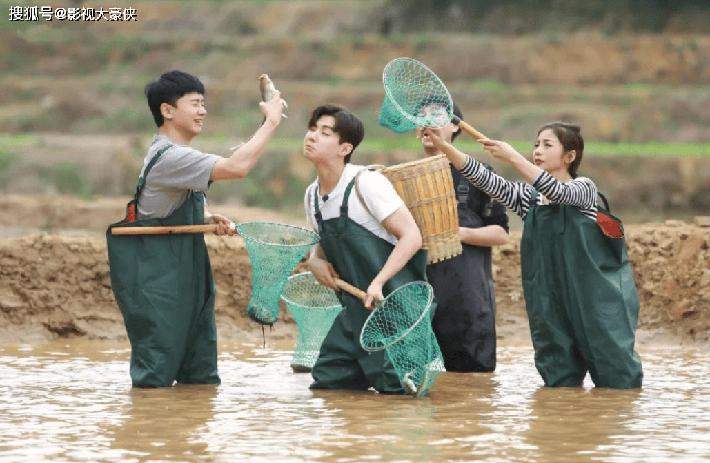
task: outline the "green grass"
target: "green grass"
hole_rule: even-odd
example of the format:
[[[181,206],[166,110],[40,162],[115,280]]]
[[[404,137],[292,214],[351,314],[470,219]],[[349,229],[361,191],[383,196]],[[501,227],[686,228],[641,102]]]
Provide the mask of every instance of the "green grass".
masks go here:
[[[39,170],[39,175],[48,183],[53,184],[57,191],[61,194],[67,194],[80,197],[84,199],[90,199],[92,193],[90,185],[81,165],[73,162],[62,161],[56,165],[49,167],[44,167]]]
[[[586,145],[585,151],[592,154],[614,156],[659,156],[682,157],[692,156],[695,157],[710,157],[710,143],[667,143],[657,142],[635,143],[619,143],[591,142]]]
[[[0,133],[0,152],[16,152],[38,144],[39,140],[37,136],[26,134],[4,134]]]
[[[703,143],[623,142],[619,143],[603,142],[587,142],[584,153],[593,155],[610,156],[699,157],[710,157],[710,143]],[[385,152],[394,150],[415,151],[421,151],[421,145],[412,133],[399,136],[379,137],[366,137],[358,149],[363,152]],[[39,144],[39,137],[32,134],[0,134],[0,152],[19,152]],[[302,144],[302,138],[286,138],[280,137],[272,140],[269,144],[269,149],[289,151],[300,151]],[[230,144],[235,144],[237,137],[224,135],[215,135],[211,136],[202,136],[196,139],[197,144],[207,143],[211,145],[222,146],[226,150]],[[462,137],[457,141],[456,146],[464,151],[480,151],[480,146],[475,141]],[[532,151],[532,143],[524,141],[512,141],[511,144],[521,153],[526,154]]]
[[[3,185],[10,180],[13,174],[12,167],[16,164],[18,159],[18,155],[14,153],[3,151],[5,150],[0,149],[0,184]]]
[[[502,82],[498,80],[490,79],[481,79],[472,81],[470,85],[472,90],[477,90],[496,93],[498,94],[511,91],[511,87],[509,84]]]
[[[619,143],[597,142],[588,142],[585,148],[585,154],[605,156],[622,156],[627,157],[636,156],[673,157],[710,157],[710,143],[667,143],[657,142],[635,143],[629,142]],[[421,151],[421,146],[418,140],[412,135],[405,135],[398,137],[375,137],[366,138],[357,150],[363,152],[385,152],[394,150]],[[273,149],[293,150],[297,152],[302,144],[302,139],[290,138],[280,138],[272,141],[269,146]],[[461,139],[455,145],[464,151],[481,151],[480,145],[471,140]],[[520,153],[527,154],[532,151],[532,143],[523,141],[512,141],[511,143]]]

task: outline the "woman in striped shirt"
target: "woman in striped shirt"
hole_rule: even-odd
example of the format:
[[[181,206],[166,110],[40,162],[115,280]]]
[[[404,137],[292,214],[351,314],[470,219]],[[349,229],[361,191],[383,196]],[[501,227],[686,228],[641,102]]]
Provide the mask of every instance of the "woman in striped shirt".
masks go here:
[[[597,387],[629,388],[640,387],[643,375],[640,359],[634,350],[635,334],[639,306],[632,270],[627,257],[623,234],[611,236],[599,225],[596,201],[598,192],[593,180],[576,175],[583,156],[584,143],[578,126],[559,122],[544,125],[538,132],[531,162],[504,141],[484,139],[478,141],[497,159],[511,164],[527,182],[515,182],[507,180],[487,169],[483,164],[458,150],[442,138],[437,129],[425,129],[424,134],[473,185],[504,204],[524,219],[524,229],[521,244],[521,267],[526,306],[535,354],[536,366],[547,386],[580,386],[588,370]],[[599,214],[608,221],[609,214]]]

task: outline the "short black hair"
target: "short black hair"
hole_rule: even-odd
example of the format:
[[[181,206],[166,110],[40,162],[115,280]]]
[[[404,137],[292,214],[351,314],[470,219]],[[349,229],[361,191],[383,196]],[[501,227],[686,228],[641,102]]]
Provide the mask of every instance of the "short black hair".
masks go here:
[[[453,103],[453,113],[458,119],[459,120],[463,120],[463,115],[458,105],[454,102]],[[459,130],[453,133],[452,134],[452,143],[461,133],[461,129],[459,126]],[[458,126],[458,121],[454,124]]]
[[[157,80],[147,84],[144,91],[148,102],[149,107],[155,122],[159,128],[165,122],[160,110],[161,103],[166,103],[175,106],[178,99],[188,93],[198,93],[204,95],[205,91],[204,86],[200,80],[195,76],[178,70],[173,70],[162,74]]]
[[[315,127],[319,119],[323,116],[332,116],[335,120],[334,132],[338,134],[340,143],[350,143],[353,147],[350,153],[344,158],[344,162],[348,163],[352,154],[364,137],[364,126],[362,121],[354,114],[347,109],[337,105],[327,104],[316,107],[313,111],[308,122],[308,128]]]

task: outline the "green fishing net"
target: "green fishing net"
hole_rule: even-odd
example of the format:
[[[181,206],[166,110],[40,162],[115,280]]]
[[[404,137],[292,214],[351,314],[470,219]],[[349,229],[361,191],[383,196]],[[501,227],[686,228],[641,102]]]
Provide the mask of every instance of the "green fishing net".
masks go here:
[[[399,133],[410,131],[417,127],[443,127],[454,119],[452,98],[445,85],[429,68],[419,61],[409,58],[396,58],[388,63],[383,72],[383,82],[385,94],[380,111],[379,124]]]
[[[361,346],[367,351],[378,351],[384,349],[395,368],[404,389],[409,393],[419,396],[426,395],[437,377],[444,369],[443,358],[431,325],[432,315],[430,311],[433,300],[433,289],[427,282],[413,282],[401,286],[385,298],[370,315],[363,326],[360,338]]]
[[[318,235],[312,231],[304,228],[281,224],[265,222],[245,222],[237,225],[237,230],[245,242],[252,269],[252,294],[248,306],[248,315],[256,321],[264,325],[271,325],[277,320],[279,311],[279,299],[288,277],[293,271],[298,262],[302,259],[319,239]]]
[[[294,371],[310,371],[317,359],[321,346],[335,319],[343,308],[333,290],[320,284],[310,272],[293,275],[289,278],[281,297],[296,323],[298,330],[297,341],[291,365]]]

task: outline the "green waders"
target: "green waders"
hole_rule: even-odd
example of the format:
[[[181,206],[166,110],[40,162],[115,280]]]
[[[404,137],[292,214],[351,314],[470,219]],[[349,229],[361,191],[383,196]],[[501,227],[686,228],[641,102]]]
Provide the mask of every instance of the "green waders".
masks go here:
[[[204,193],[190,192],[183,204],[167,218],[135,220],[137,202],[151,168],[169,147],[165,147],[153,157],[139,180],[135,198],[128,206],[127,218],[109,227],[107,239],[112,289],[123,316],[131,346],[130,376],[134,387],[170,387],[174,382],[218,384],[216,334],[214,306],[215,290],[209,258],[203,234],[147,235],[124,236],[111,234],[111,228],[123,226],[160,226],[201,224],[204,220]]]
[[[639,306],[632,269],[628,258],[624,238],[607,238],[596,223],[585,216],[575,207],[567,205],[538,205],[530,208],[525,219],[521,247],[522,280],[537,368],[547,386],[580,386],[588,370],[596,387],[632,388],[641,387],[643,374],[640,360],[634,349],[635,335]]]
[[[312,370],[314,381],[310,387],[314,389],[348,389],[365,390],[371,387],[382,393],[400,393],[404,392],[394,368],[384,351],[369,353],[362,349],[359,339],[362,328],[370,312],[364,308],[363,301],[341,290],[338,296],[344,308],[336,318],[321,347],[319,356]],[[313,198],[320,239],[320,245],[329,261],[342,279],[359,288],[366,289],[384,265],[394,246],[385,240],[375,235],[348,217],[348,199],[354,185],[354,178],[345,189],[339,217],[323,221],[315,193]],[[401,270],[384,285],[383,292],[385,296],[403,284],[419,280],[426,281],[426,251],[420,250]]]

